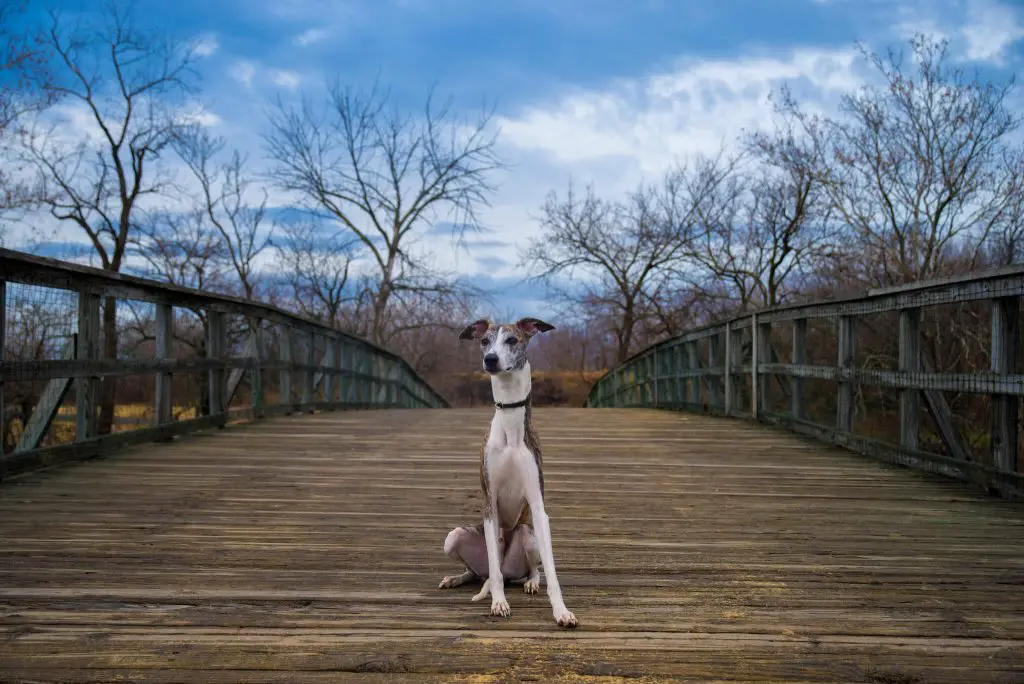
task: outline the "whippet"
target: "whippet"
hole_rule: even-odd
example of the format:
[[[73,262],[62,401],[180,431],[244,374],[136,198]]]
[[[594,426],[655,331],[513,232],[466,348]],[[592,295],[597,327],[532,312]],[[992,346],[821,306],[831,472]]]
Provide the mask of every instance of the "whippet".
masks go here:
[[[463,563],[467,569],[462,575],[444,577],[439,588],[455,587],[477,578],[485,578],[483,588],[472,600],[477,601],[491,593],[491,615],[507,617],[512,613],[504,592],[504,580],[522,581],[526,594],[538,593],[540,581],[539,568],[544,567],[548,595],[556,623],[563,627],[576,627],[578,619],[565,606],[556,574],[549,519],[545,510],[541,450],[531,422],[531,369],[525,353],[534,333],[551,331],[555,327],[534,318],[524,318],[513,324],[492,325],[488,320],[479,320],[466,327],[459,336],[460,340],[478,339],[483,353],[483,368],[490,375],[495,409],[481,456],[480,477],[484,500],[484,518],[482,526],[455,528],[446,536],[444,554]]]

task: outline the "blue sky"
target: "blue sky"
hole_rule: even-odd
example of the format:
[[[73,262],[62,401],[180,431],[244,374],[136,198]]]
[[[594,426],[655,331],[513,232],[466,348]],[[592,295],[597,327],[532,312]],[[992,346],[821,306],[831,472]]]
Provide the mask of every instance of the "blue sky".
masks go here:
[[[470,249],[454,253],[445,241],[431,240],[436,261],[494,290],[501,307],[541,316],[551,309],[540,288],[520,286],[517,247],[538,230],[535,217],[548,190],[563,191],[571,178],[611,197],[655,176],[687,154],[713,150],[747,130],[770,124],[769,92],[787,83],[809,107],[831,111],[842,93],[863,84],[867,75],[854,49],[857,40],[875,49],[900,48],[917,29],[948,36],[956,60],[1000,79],[1018,72],[1024,60],[1024,3],[1007,0],[720,0],[716,1],[622,0],[490,0],[253,0],[142,2],[145,16],[173,32],[200,41],[203,105],[211,128],[251,155],[254,170],[262,164],[263,113],[270,98],[319,97],[327,77],[358,86],[380,79],[403,105],[418,107],[431,83],[467,114],[492,105],[501,130],[499,152],[512,166],[496,178],[500,187],[483,216],[489,232],[470,241]],[[93,1],[59,3],[68,12],[89,12],[100,5]],[[64,230],[55,240],[78,239]]]

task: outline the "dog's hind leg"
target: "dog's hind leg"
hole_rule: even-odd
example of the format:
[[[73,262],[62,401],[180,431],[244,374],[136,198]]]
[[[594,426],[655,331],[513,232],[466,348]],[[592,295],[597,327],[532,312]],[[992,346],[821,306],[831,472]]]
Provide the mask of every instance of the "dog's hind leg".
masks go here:
[[[444,553],[449,557],[462,563],[466,566],[466,571],[460,575],[448,576],[444,577],[440,583],[438,588],[454,588],[482,577],[487,577],[488,565],[486,542],[481,528],[456,527],[447,535],[444,545]]]
[[[479,578],[477,574],[471,570],[467,570],[459,575],[445,576],[438,585],[438,588],[455,588]]]

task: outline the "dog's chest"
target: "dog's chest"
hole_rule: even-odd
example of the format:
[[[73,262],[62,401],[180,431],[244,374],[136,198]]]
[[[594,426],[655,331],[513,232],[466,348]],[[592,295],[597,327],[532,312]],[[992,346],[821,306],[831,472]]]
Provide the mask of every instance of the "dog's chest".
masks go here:
[[[518,445],[514,447],[502,449],[493,454],[488,464],[490,486],[497,506],[497,512],[502,526],[511,529],[518,521],[528,497],[532,460],[524,447]]]

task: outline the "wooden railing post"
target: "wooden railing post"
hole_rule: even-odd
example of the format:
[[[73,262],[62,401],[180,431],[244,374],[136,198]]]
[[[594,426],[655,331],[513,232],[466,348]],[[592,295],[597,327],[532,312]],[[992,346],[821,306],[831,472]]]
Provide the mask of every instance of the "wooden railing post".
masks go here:
[[[331,377],[335,379],[332,388],[331,395],[327,400],[335,403],[339,403],[344,400],[344,394],[342,390],[341,379],[341,370],[343,362],[342,357],[342,351],[344,343],[339,338],[331,337],[333,343],[331,357]]]
[[[303,380],[302,385],[301,403],[307,412],[313,412],[312,404],[314,399],[314,391],[316,336],[312,331],[303,336],[304,338],[302,362],[306,366],[302,373]]]
[[[754,321],[755,325],[752,329],[752,334],[757,338],[757,344],[759,364],[771,363],[771,322],[758,322],[755,314]],[[758,382],[758,397],[756,402],[759,413],[768,410],[768,389],[772,375],[761,372],[760,365],[757,370]]]
[[[89,292],[80,292],[78,304],[78,333],[76,343],[76,360],[95,360],[99,358],[100,313],[100,296]],[[96,377],[81,377],[75,381],[76,393],[76,441],[82,441],[96,436],[97,430],[96,404],[98,385]]]
[[[1020,298],[1015,296],[994,299],[992,303],[991,326],[991,371],[999,375],[1009,375],[1015,373],[1020,343],[1020,318],[1019,314]],[[993,467],[1004,472],[1016,472],[1018,456],[1018,427],[1019,397],[1011,395],[993,395],[991,406],[991,446]]]
[[[324,335],[324,353],[321,364],[323,375],[324,401],[327,405],[334,402],[334,394],[336,385],[335,374],[336,363],[335,362],[335,354],[336,344],[334,338],[329,335]]]
[[[736,396],[733,369],[734,343],[732,325],[731,321],[726,323],[725,330],[724,378],[725,393],[724,402],[724,411],[727,416],[731,414],[735,406],[735,400]]]
[[[920,317],[920,308],[911,308],[899,310],[899,371],[907,373],[917,373],[921,371]],[[919,416],[920,394],[917,389],[902,388],[900,392],[900,443],[903,447],[916,450],[919,445]]]
[[[807,319],[801,318],[793,320],[792,361],[793,365],[803,365],[807,363],[806,352]],[[796,374],[790,377],[791,389],[791,413],[794,420],[804,420],[806,416],[806,408],[804,390],[804,379]]]
[[[6,282],[0,279],[0,364],[5,360],[6,338]],[[0,480],[2,480],[6,474],[4,469],[5,463],[3,459],[4,453],[4,441],[6,425],[6,419],[4,393],[4,381],[0,378]]]
[[[723,385],[722,376],[715,374],[711,374],[707,376],[707,383],[709,398],[709,408],[715,410],[723,407],[722,390]],[[719,333],[709,336],[709,349],[708,356],[709,370],[713,371],[718,370],[722,360],[722,346]]]
[[[854,317],[847,315],[843,315],[839,317],[837,330],[838,334],[838,364],[840,371],[850,371],[854,368],[855,346],[855,330]],[[853,428],[854,402],[854,384],[851,379],[841,378],[839,382],[837,408],[836,426],[838,430],[845,432],[852,432]]]
[[[759,367],[761,360],[761,355],[764,350],[759,348],[760,344],[757,320],[757,314],[752,314],[751,319],[751,364],[750,368],[751,382],[751,414],[755,421],[758,417],[758,413],[760,394],[760,386]]]
[[[687,380],[686,391],[686,403],[690,409],[694,409],[700,405],[700,378],[697,374],[699,367],[699,357],[697,343],[692,341],[685,343],[687,358],[687,366],[690,374]]]
[[[160,360],[170,360],[173,356],[173,331],[174,319],[172,306],[168,304],[156,304],[155,357]],[[161,425],[173,422],[172,385],[172,374],[168,372],[157,373],[156,381],[155,402],[155,425]]]
[[[279,361],[284,364],[288,365],[292,364],[292,329],[287,325],[281,325],[279,328],[280,332],[279,349]],[[282,405],[292,405],[292,373],[289,367],[283,367],[280,371],[279,380],[280,388],[280,394],[279,403]]]
[[[225,343],[225,321],[224,316],[221,312],[210,309],[207,313],[207,357],[209,361],[222,363],[224,359]],[[209,415],[216,416],[224,415],[226,408],[224,400],[225,384],[225,371],[223,367],[215,367],[208,370],[209,397]]]
[[[343,341],[341,350],[342,354],[342,358],[340,366],[342,373],[339,379],[340,390],[343,402],[350,405],[355,402],[354,390],[355,386],[354,378],[352,374],[354,368],[353,349],[353,345],[347,341]]]
[[[252,342],[252,354],[255,364],[250,374],[251,398],[251,407],[255,418],[263,418],[264,408],[264,399],[263,374],[261,365],[263,352],[262,319],[252,318],[250,322],[250,334]]]

